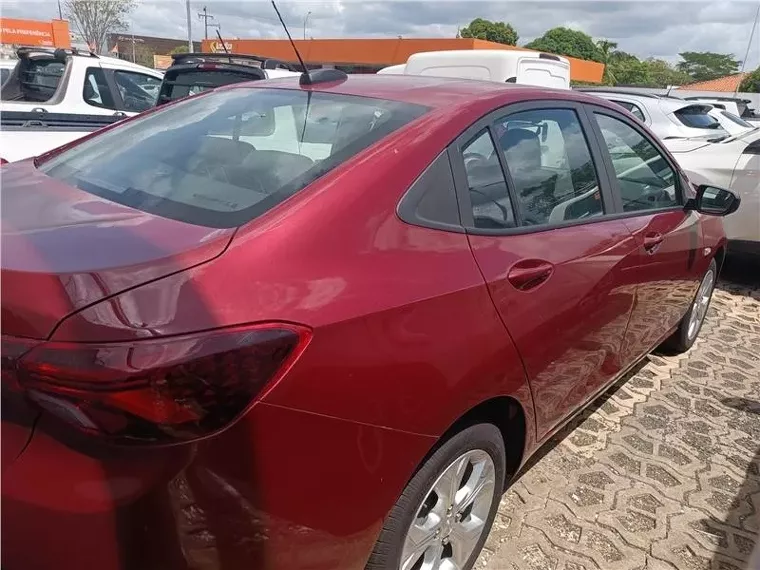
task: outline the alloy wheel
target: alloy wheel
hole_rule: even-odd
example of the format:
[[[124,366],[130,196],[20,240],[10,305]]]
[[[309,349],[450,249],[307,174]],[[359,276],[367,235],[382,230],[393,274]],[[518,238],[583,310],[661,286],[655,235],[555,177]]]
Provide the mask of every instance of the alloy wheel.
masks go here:
[[[711,268],[704,277],[700,285],[698,292],[694,301],[688,323],[687,336],[690,341],[694,338],[700,329],[707,312],[711,298],[715,281],[715,274]]]
[[[486,451],[475,449],[462,454],[448,465],[426,493],[405,538],[400,563],[399,570],[459,570],[464,569],[485,530],[495,491],[495,466],[492,458]]]

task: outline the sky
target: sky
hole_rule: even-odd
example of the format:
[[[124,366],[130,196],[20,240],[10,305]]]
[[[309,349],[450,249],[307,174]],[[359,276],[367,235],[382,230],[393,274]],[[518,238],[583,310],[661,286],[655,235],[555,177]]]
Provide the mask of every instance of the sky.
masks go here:
[[[738,59],[744,59],[753,22],[760,0],[743,0],[700,2],[672,0],[602,1],[494,1],[466,0],[408,1],[338,0],[316,1],[279,0],[278,6],[294,38],[303,37],[305,20],[307,38],[367,37],[455,37],[458,27],[464,27],[475,17],[510,22],[520,36],[519,45],[526,43],[552,27],[565,26],[583,31],[597,39],[603,38],[619,43],[618,48],[643,58],[656,57],[676,63],[680,51],[710,51],[733,54]],[[240,0],[236,2],[221,0],[192,0],[191,5],[193,39],[202,39],[203,26],[197,15],[205,5],[226,38],[285,38],[269,0]],[[187,38],[185,0],[138,0],[138,5],[132,16],[133,33],[182,39]],[[57,0],[0,0],[0,16],[46,19],[58,17]],[[752,69],[760,65],[760,28],[755,33],[745,68]]]

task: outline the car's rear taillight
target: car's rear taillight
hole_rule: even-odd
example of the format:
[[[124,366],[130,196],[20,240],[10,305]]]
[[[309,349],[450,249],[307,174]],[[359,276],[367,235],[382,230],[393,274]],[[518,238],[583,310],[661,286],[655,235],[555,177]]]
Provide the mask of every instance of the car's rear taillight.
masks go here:
[[[209,332],[190,336],[182,336],[122,343],[91,344],[46,342],[29,350],[18,362],[16,369],[19,384],[32,400],[48,411],[87,432],[106,436],[123,442],[168,443],[184,442],[208,436],[230,425],[250,406],[267,384],[282,375],[304,348],[309,337],[308,330],[291,325],[276,324]]]
[[[7,160],[1,157],[0,158],[0,166],[10,163]]]

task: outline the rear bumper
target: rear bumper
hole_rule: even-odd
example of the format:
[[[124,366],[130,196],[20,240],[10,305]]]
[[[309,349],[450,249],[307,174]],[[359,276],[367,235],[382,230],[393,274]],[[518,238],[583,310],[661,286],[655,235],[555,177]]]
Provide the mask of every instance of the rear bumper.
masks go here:
[[[241,422],[214,438],[191,445],[160,449],[106,447],[70,433],[47,417],[42,417],[28,446],[2,476],[2,570],[59,570],[93,568],[100,570],[250,569],[263,570],[362,570],[385,517],[421,459],[435,441],[431,438],[258,403]]]

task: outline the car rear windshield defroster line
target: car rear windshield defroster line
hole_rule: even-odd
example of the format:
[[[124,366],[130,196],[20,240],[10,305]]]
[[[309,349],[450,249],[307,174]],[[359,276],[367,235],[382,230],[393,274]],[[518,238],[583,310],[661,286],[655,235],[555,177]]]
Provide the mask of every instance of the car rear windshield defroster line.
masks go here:
[[[47,175],[88,192],[127,206],[157,215],[202,226],[225,228],[239,226],[260,215],[373,144],[424,114],[429,109],[418,105],[363,97],[294,90],[241,88],[202,95],[133,121],[94,137],[40,164],[39,169]]]

